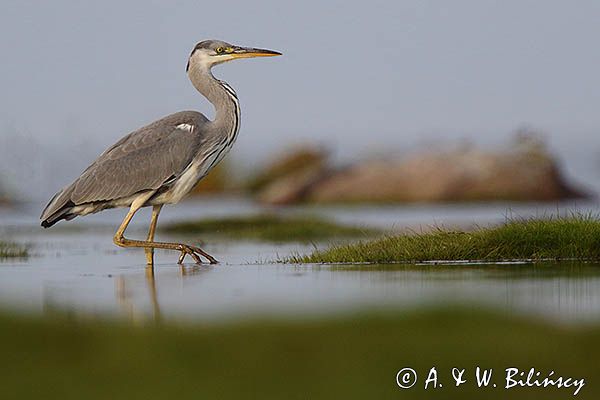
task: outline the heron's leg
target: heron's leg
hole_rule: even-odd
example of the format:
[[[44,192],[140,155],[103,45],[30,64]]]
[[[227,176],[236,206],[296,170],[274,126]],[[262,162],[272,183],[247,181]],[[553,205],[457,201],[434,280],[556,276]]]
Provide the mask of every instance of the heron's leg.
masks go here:
[[[147,241],[152,242],[154,241],[154,238],[158,217],[162,208],[162,205],[157,205],[153,207],[152,213],[149,230],[147,238]],[[154,264],[153,255],[154,257],[154,248],[145,247],[145,251],[147,262],[149,266]]]
[[[124,233],[134,215],[147,199],[141,199],[138,201],[134,202],[114,236],[113,240],[115,244],[121,247],[131,247],[154,248],[166,249],[180,251],[181,253],[178,263],[182,263],[186,255],[188,254],[193,258],[196,263],[202,263],[199,255],[204,256],[212,264],[218,263],[216,259],[197,247],[179,243],[144,241],[128,239],[124,237]]]

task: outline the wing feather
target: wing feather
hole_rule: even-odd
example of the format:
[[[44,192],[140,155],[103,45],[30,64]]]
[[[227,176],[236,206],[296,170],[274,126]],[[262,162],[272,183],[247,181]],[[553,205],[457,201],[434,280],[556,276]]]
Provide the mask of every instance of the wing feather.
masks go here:
[[[129,134],[102,153],[81,175],[77,180],[57,194],[50,202],[42,214],[42,219],[46,219],[59,211],[68,204],[80,205],[80,204],[114,200],[130,196],[141,191],[158,189],[168,180],[178,176],[187,168],[202,145],[205,137],[203,128],[208,120],[200,113],[192,111],[184,111],[166,117]],[[188,126],[179,127],[182,123]]]
[[[190,130],[178,128],[176,123],[162,124],[132,135],[121,143],[105,152],[93,165],[84,172],[76,182],[70,199],[76,204],[111,200],[129,196],[144,190],[154,190],[160,188],[164,182],[174,175],[177,176],[183,172],[193,159],[201,143],[202,136],[198,134],[198,128]]]

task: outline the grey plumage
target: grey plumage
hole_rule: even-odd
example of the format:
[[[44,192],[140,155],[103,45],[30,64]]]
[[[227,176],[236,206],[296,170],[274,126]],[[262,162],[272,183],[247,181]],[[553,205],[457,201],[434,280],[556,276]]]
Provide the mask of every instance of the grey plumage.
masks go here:
[[[175,181],[192,161],[203,142],[203,137],[206,131],[202,129],[209,119],[197,111],[184,111],[170,115],[137,130],[124,137],[104,152],[71,184],[58,193],[46,207],[41,216],[43,227],[49,227],[61,219],[69,219],[78,207],[88,205],[86,214],[120,205],[115,200],[126,199],[140,192],[151,190],[158,190]],[[190,125],[193,129],[176,128],[181,125]]]
[[[215,119],[211,121],[197,111],[183,111],[165,117],[127,135],[104,152],[70,185],[58,192],[50,201],[41,215],[42,226],[49,227],[61,220],[69,220],[79,215],[84,215],[115,207],[133,207],[136,201],[143,201],[142,206],[154,206],[177,202],[224,157],[235,141],[239,129],[240,111],[236,95],[229,85],[213,77],[211,70],[212,66],[237,58],[280,55],[273,51],[235,46],[222,41],[209,40],[198,43],[190,55],[186,69],[193,86],[215,106]]]

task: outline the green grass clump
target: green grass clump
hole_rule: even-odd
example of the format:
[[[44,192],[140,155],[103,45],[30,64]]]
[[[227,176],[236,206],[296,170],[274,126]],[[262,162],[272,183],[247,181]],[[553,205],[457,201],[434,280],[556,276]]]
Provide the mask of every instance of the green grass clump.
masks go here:
[[[479,229],[472,232],[456,232],[439,229],[429,233],[389,236],[373,241],[337,246],[305,256],[295,256],[286,261],[301,263],[324,263],[357,262],[382,263],[397,262],[415,262],[435,260],[516,260],[529,259],[533,260],[556,259],[600,260],[600,221],[590,216],[575,216],[568,218],[513,220],[501,226],[493,228]]]
[[[585,378],[586,384],[576,398],[600,398],[599,384],[600,327],[569,328],[478,310],[462,309],[458,310],[442,309],[407,313],[393,312],[301,321],[257,321],[215,326],[133,326],[121,323],[70,319],[59,316],[27,319],[0,315],[0,353],[2,357],[0,380],[3,398],[18,399],[223,399],[258,398],[264,400],[298,398],[323,399],[422,399],[434,397],[442,399],[469,398],[503,399],[563,399],[572,397],[574,388],[543,388],[535,387],[504,389],[504,368],[518,367],[527,372],[533,367],[545,377],[552,370],[559,376]],[[396,385],[396,373],[404,367],[414,368],[420,378],[414,388],[402,390]],[[493,381],[499,388],[478,388],[475,382],[476,366],[493,370]],[[439,381],[444,387],[423,389],[429,368],[437,368]],[[457,388],[451,374],[453,367],[465,368],[466,383]]]
[[[217,235],[235,239],[248,239],[275,242],[306,242],[330,239],[362,236],[375,233],[373,230],[364,229],[337,224],[315,217],[285,217],[273,215],[257,215],[253,216],[235,217],[209,219],[192,222],[176,223],[164,228],[165,232],[180,234]]]
[[[4,258],[19,257],[27,257],[28,253],[26,248],[16,244],[8,242],[0,241],[0,259]]]

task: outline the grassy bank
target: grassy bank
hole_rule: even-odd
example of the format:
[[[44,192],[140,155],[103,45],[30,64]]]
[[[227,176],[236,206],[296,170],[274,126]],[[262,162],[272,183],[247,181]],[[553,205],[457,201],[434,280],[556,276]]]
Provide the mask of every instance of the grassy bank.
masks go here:
[[[374,233],[374,231],[360,228],[341,225],[315,217],[285,217],[267,214],[261,215],[207,219],[192,222],[178,223],[163,228],[164,232],[178,234],[227,237],[233,239],[246,239],[276,242],[305,242],[353,237],[359,237]]]
[[[472,232],[456,232],[439,229],[429,233],[388,236],[377,240],[337,246],[308,255],[292,257],[286,261],[304,263],[370,262],[375,263],[398,262],[414,262],[432,260],[503,260],[526,259],[538,260],[549,259],[565,259],[596,260],[600,259],[600,220],[587,216],[576,217],[539,220],[514,220],[495,228],[478,229]]]
[[[0,259],[4,258],[17,257],[26,257],[28,254],[27,250],[25,247],[12,243],[8,242],[0,241]]]
[[[200,327],[170,326],[139,327],[94,321],[75,321],[59,317],[34,319],[0,316],[0,351],[2,358],[0,381],[5,398],[109,399],[199,399],[228,399],[251,398],[272,399],[305,398],[317,399],[414,398],[431,398],[433,391],[437,398],[525,398],[564,399],[572,396],[574,389],[534,388],[502,389],[505,367],[527,369],[534,367],[545,376],[552,370],[561,375],[587,378],[578,398],[599,398],[600,393],[598,360],[600,356],[600,328],[572,329],[475,310],[434,310],[426,312],[403,314],[394,313],[296,322],[255,321],[232,325]],[[400,390],[395,383],[396,372],[405,367],[412,367],[419,375],[419,382],[412,389]],[[475,366],[495,369],[494,381],[499,388],[478,388],[474,382]],[[432,366],[436,367],[443,388],[423,390],[425,375]],[[451,376],[452,367],[466,368],[467,383],[456,389]]]

